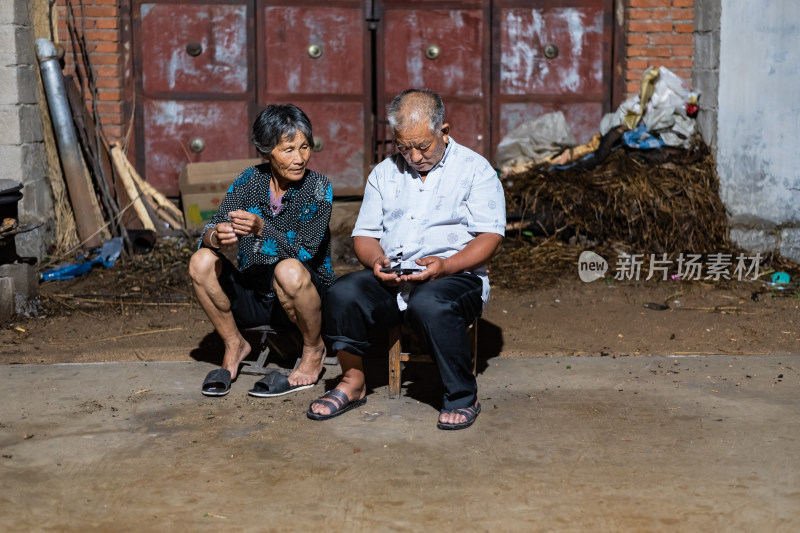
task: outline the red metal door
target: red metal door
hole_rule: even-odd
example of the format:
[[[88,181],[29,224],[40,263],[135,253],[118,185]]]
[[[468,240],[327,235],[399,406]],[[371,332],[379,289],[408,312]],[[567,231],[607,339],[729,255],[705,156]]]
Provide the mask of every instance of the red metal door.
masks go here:
[[[460,1],[420,0],[411,1],[377,0],[376,5],[376,17],[381,18],[377,37],[377,87],[379,120],[385,122],[386,106],[394,96],[405,89],[426,87],[441,94],[445,102],[447,122],[451,125],[451,133],[456,141],[483,154],[489,154],[490,97],[489,69],[490,47],[490,0],[464,0]],[[389,137],[385,129],[380,129],[378,142],[387,141],[380,136]]]
[[[258,104],[262,107],[271,103],[293,103],[305,111],[312,123],[315,140],[314,153],[308,166],[330,178],[337,195],[362,194],[367,168],[367,150],[371,119],[368,104],[370,94],[369,43],[366,18],[366,8],[364,0],[342,0],[334,2],[316,0],[282,1],[258,0],[257,7]]]
[[[498,118],[493,123],[494,145],[510,130],[525,121],[551,111],[562,110],[578,142],[584,142],[599,131],[599,123],[603,113],[611,109],[614,83],[613,58],[614,30],[614,0],[573,0],[554,1],[493,0],[493,88],[495,95],[493,103],[493,115]]]
[[[252,155],[248,140],[252,117],[254,78],[252,71],[252,54],[248,45],[253,24],[248,24],[252,10],[243,2],[208,2],[200,4],[179,3],[166,1],[143,2],[133,1],[134,40],[138,49],[134,59],[136,72],[136,111],[139,126],[136,130],[137,166],[145,171],[147,180],[167,195],[178,196],[178,176],[185,163],[246,158]]]

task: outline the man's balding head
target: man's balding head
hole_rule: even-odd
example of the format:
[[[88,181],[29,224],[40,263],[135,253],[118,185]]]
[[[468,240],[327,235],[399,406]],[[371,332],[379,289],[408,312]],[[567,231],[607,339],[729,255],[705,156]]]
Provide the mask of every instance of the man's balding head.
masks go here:
[[[444,124],[445,114],[444,104],[440,95],[428,89],[408,89],[395,97],[389,105],[388,114],[389,123],[395,132],[412,128],[422,123],[426,123],[432,133],[438,133]]]

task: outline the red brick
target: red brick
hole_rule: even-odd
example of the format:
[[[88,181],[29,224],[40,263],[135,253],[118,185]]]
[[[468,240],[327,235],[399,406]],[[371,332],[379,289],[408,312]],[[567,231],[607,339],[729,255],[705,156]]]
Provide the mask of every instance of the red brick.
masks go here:
[[[654,22],[634,21],[630,21],[628,27],[629,31],[634,32],[650,33],[665,32],[670,32],[673,30],[673,26],[671,22]]]
[[[648,36],[649,44],[660,45],[691,45],[693,41],[692,35],[682,34],[653,34]]]
[[[117,41],[119,38],[119,32],[112,30],[92,30],[85,32],[84,36],[87,41]]]
[[[672,55],[676,57],[692,57],[693,53],[693,46],[672,46]]]
[[[671,0],[630,0],[629,5],[632,8],[638,8],[645,7],[643,8],[657,7],[670,7],[671,3]]]
[[[628,45],[644,45],[648,44],[648,38],[646,35],[638,34],[628,34],[626,39]]]
[[[102,19],[97,19],[95,25],[96,28],[101,29],[118,29],[118,20],[115,18],[104,18]]]
[[[122,111],[122,104],[119,102],[98,102],[97,107],[99,113],[104,114],[120,114]]]
[[[652,13],[650,10],[640,9],[630,9],[628,13],[628,18],[631,20],[648,20],[652,18]]]
[[[122,138],[122,126],[113,126],[105,127],[105,125],[103,129],[107,138],[110,143],[120,142]]]
[[[98,6],[117,6],[118,4],[118,0],[93,0],[93,3]]]
[[[659,66],[664,66],[671,69],[684,68],[691,68],[693,64],[693,60],[690,58],[666,58],[658,61]]]
[[[692,33],[693,31],[693,23],[676,23],[675,26],[675,31],[679,33]]]
[[[692,8],[694,3],[693,0],[673,0],[673,6],[676,7],[683,7]]]
[[[106,89],[98,91],[98,101],[120,101],[121,97],[121,91],[116,89]]]
[[[646,47],[632,46],[627,48],[627,55],[630,57],[668,57],[672,55],[671,51],[669,47]]]
[[[117,89],[121,87],[121,81],[119,77],[100,77],[102,78],[97,78],[95,82],[98,89]]]
[[[119,64],[119,58],[118,54],[94,54],[89,58],[94,66],[103,65],[115,65]]]
[[[97,77],[111,77],[120,76],[120,71],[119,67],[115,66],[104,66],[95,68],[95,73]]]
[[[629,81],[626,85],[626,96],[629,96],[628,97],[633,95],[638,94],[640,85],[640,83],[638,82]]]
[[[119,12],[118,8],[115,6],[106,6],[102,7],[92,6],[86,6],[84,9],[84,16],[87,17],[101,18],[102,17],[117,17]]]
[[[646,69],[649,65],[649,61],[641,59],[627,59],[627,68],[630,70],[642,70]]]
[[[119,44],[116,42],[101,42],[94,44],[93,52],[98,53],[117,53],[119,50]]]
[[[688,20],[692,21],[694,17],[693,10],[689,9],[672,9],[674,10],[669,10],[665,13],[667,17],[673,20]]]

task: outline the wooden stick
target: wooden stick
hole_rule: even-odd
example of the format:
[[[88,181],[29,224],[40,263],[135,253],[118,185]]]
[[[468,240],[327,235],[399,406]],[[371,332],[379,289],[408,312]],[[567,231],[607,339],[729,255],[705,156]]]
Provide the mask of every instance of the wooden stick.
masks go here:
[[[168,211],[175,217],[182,219],[182,212],[160,192],[142,178],[126,157],[124,161],[131,177],[142,192],[144,194],[152,197],[156,204]],[[112,149],[115,147],[121,151],[121,149],[115,144]]]
[[[127,158],[115,144],[111,149],[111,153],[114,164],[119,176],[132,203],[135,211],[143,226],[147,230],[156,231],[155,226],[144,205],[144,202],[128,169],[126,162]]]

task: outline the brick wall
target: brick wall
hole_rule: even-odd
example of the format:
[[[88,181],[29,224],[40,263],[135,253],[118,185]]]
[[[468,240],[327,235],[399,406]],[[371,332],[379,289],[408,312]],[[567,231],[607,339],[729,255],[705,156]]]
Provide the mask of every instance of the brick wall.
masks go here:
[[[653,66],[665,66],[690,83],[692,75],[694,0],[629,0],[627,13],[626,58],[626,97],[638,93],[643,73]]]
[[[74,22],[79,32],[83,32],[94,71],[98,93],[97,107],[106,137],[111,143],[120,140],[123,135],[123,60],[121,52],[120,11],[119,0],[83,0],[83,14],[80,0],[57,0],[57,15],[58,41],[64,46],[66,63],[65,74],[74,74],[73,52],[67,24],[70,6],[74,14]]]

